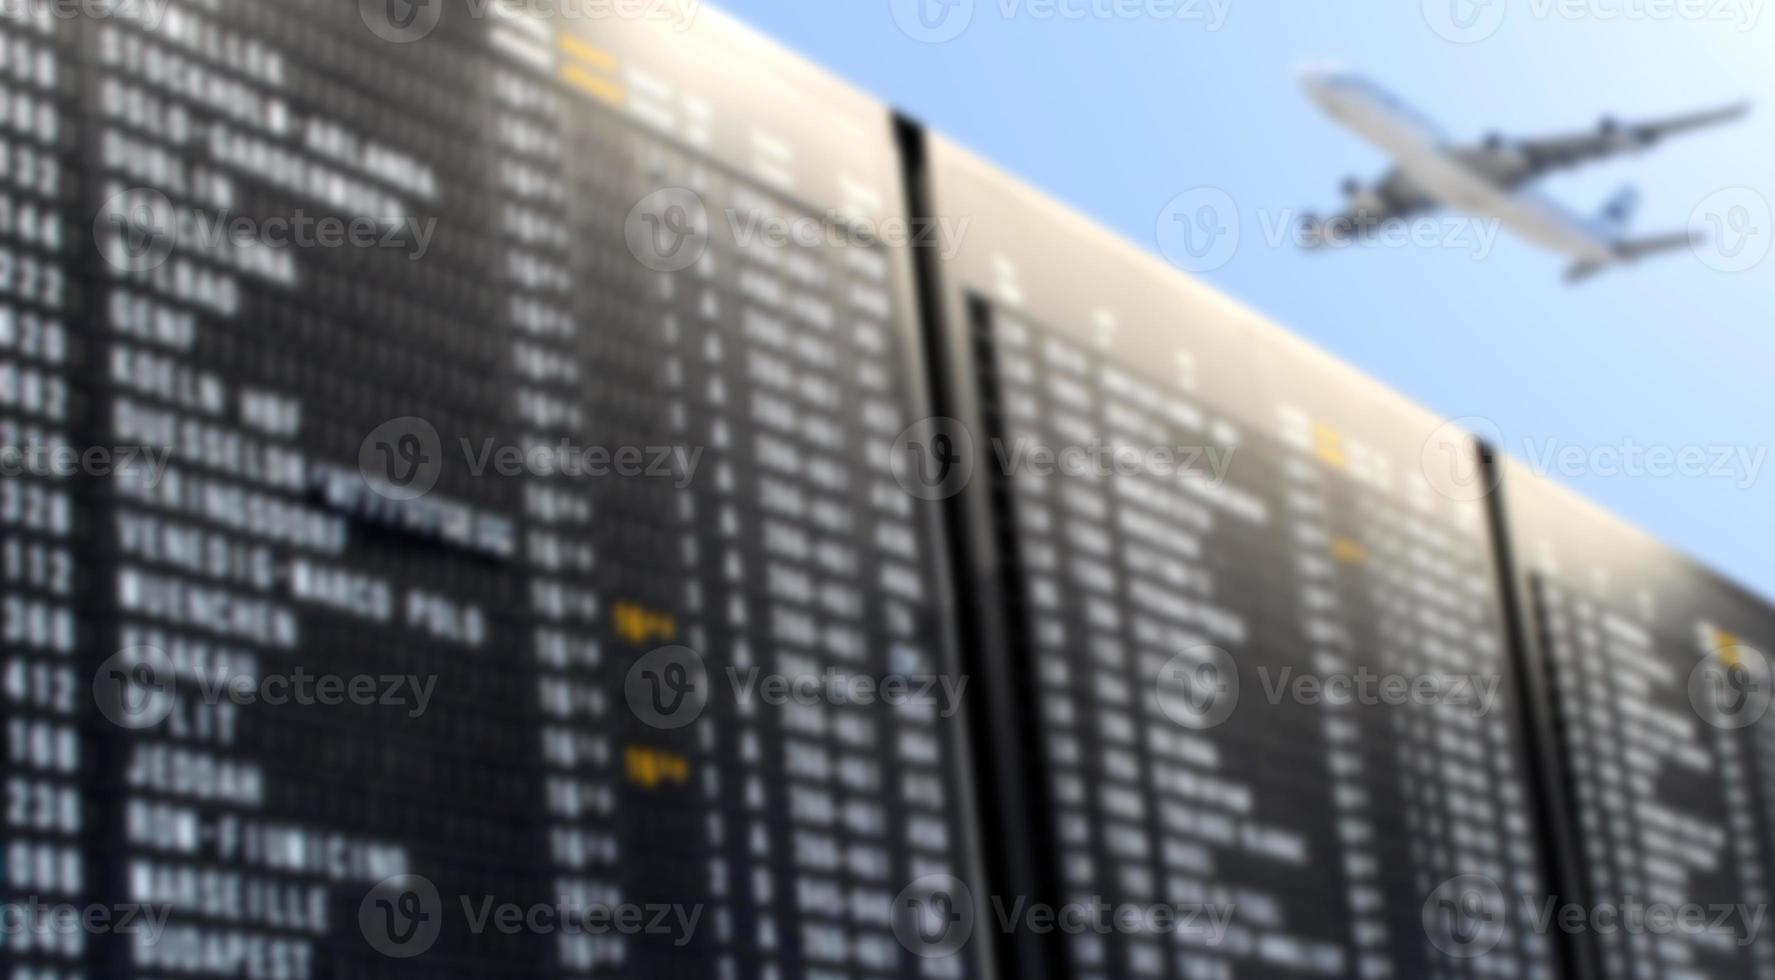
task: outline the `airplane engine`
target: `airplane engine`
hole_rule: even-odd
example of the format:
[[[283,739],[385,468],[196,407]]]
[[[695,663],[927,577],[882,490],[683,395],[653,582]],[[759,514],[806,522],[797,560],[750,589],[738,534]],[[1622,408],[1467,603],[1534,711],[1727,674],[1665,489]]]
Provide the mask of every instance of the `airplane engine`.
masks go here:
[[[1299,242],[1304,249],[1315,250],[1340,245],[1350,241],[1355,237],[1355,231],[1351,223],[1345,218],[1330,219],[1313,212],[1302,213],[1299,225]]]
[[[1387,213],[1387,202],[1377,189],[1363,184],[1359,179],[1352,177],[1345,180],[1340,187],[1346,201],[1347,211],[1356,221],[1358,225],[1362,224],[1365,216],[1376,216]]]
[[[1299,229],[1301,246],[1308,249],[1320,248],[1328,243],[1327,222],[1318,214],[1314,212],[1306,212],[1301,215]]]
[[[1485,135],[1482,144],[1485,150],[1506,167],[1513,170],[1527,166],[1531,161],[1531,153],[1521,145],[1511,140],[1498,131],[1492,131]]]

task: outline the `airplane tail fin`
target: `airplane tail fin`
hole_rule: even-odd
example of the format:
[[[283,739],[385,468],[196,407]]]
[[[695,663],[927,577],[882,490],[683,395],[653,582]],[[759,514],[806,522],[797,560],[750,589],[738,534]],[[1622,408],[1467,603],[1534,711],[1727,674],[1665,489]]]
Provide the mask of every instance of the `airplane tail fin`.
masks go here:
[[[1613,261],[1583,260],[1568,268],[1565,278],[1568,283],[1576,283],[1588,279],[1614,264],[1631,263],[1647,256],[1691,247],[1694,238],[1687,231],[1620,241],[1615,245]]]
[[[1624,241],[1615,248],[1622,261],[1630,262],[1649,255],[1689,248],[1693,243],[1693,237],[1690,232],[1684,231]]]
[[[1607,263],[1592,261],[1581,261],[1570,266],[1567,270],[1565,276],[1565,282],[1569,284],[1576,284],[1592,277],[1601,272],[1607,267]]]

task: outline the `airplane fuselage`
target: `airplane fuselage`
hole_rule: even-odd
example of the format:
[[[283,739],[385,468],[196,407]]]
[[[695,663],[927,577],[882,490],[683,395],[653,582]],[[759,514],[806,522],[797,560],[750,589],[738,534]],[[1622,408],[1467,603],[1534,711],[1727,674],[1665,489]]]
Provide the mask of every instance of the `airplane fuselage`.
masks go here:
[[[1477,217],[1494,219],[1520,237],[1585,263],[1609,264],[1616,256],[1613,240],[1551,201],[1527,190],[1508,187],[1452,151],[1442,133],[1435,126],[1385,92],[1349,76],[1309,77],[1304,83],[1310,95],[1327,113],[1393,158],[1400,172],[1427,194],[1449,207]]]

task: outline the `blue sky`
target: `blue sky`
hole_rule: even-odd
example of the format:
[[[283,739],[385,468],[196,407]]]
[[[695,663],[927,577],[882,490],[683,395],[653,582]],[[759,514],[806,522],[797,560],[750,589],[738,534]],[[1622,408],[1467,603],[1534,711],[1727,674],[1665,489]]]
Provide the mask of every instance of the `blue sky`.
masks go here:
[[[915,0],[725,0],[720,6],[1156,252],[1159,219],[1178,196],[1202,187],[1221,189],[1239,208],[1240,247],[1203,277],[1445,415],[1489,419],[1518,456],[1578,446],[1587,457],[1639,447],[1702,448],[1752,461],[1775,440],[1775,255],[1769,255],[1775,166],[1775,0],[1399,0],[1361,5],[1243,0],[958,0],[938,32],[960,34],[936,43],[918,39]],[[1462,138],[1587,130],[1608,114],[1624,120],[1749,98],[1758,105],[1749,121],[1551,180],[1543,190],[1588,215],[1627,182],[1643,190],[1636,231],[1665,232],[1717,215],[1733,221],[1732,251],[1682,252],[1568,288],[1562,260],[1502,236],[1485,249],[1475,226],[1438,226],[1435,247],[1371,247],[1314,255],[1272,241],[1275,223],[1303,208],[1335,210],[1345,177],[1377,178],[1387,161],[1321,115],[1297,88],[1295,68],[1327,59],[1373,77]],[[1762,468],[1739,461],[1727,475],[1627,475],[1585,464],[1557,478],[1767,596],[1775,596],[1775,458]]]

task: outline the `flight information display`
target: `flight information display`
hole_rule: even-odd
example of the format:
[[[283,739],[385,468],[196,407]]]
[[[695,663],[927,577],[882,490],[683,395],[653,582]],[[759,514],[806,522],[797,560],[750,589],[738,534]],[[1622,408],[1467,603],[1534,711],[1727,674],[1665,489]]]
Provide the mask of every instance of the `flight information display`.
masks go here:
[[[24,0],[0,4],[0,654],[6,821],[0,837],[0,969],[12,980],[107,978],[691,977],[724,980],[1311,980],[1775,980],[1766,904],[1775,871],[1775,610],[1517,466],[1499,466],[1469,435],[700,4],[414,0]]]
[[[1072,928],[1023,923],[1042,940],[1011,936],[1006,956],[1047,959],[1050,974],[1073,977],[1554,977],[1556,950],[1505,896],[1545,893],[1543,862],[1485,503],[1456,484],[1440,485],[1430,460],[1477,463],[1470,438],[935,138],[929,147],[933,213],[970,216],[970,232],[941,270],[949,383],[981,406],[954,419],[952,444],[970,439],[977,466],[956,501],[980,532],[968,535],[976,591],[1004,609],[973,624],[987,666],[1016,664],[1022,685],[1000,700],[1004,763],[1047,817],[1001,866],[1039,869],[1018,883]]]
[[[543,20],[528,4],[296,0],[169,0],[95,5],[10,4],[0,34],[6,90],[0,157],[7,467],[3,497],[8,813],[3,887],[31,926],[0,944],[11,977],[693,976],[735,978],[976,977],[973,952],[937,957],[915,940],[948,922],[926,883],[971,875],[973,841],[938,516],[897,483],[887,448],[926,413],[895,134],[889,111],[694,4]]]
[[[1765,917],[1775,863],[1771,863],[1775,728],[1767,718],[1772,692],[1769,656],[1775,641],[1775,609],[1519,463],[1503,469],[1503,486],[1537,663],[1555,726],[1583,872],[1582,899],[1589,924],[1579,930],[1602,976],[1648,978],[1765,978],[1775,975],[1775,947]]]

